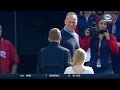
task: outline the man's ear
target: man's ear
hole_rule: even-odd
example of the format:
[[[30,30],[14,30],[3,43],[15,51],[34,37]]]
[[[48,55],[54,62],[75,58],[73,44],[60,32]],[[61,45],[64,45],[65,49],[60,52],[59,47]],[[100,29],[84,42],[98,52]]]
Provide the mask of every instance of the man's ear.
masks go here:
[[[64,23],[66,26],[66,19],[65,17]]]
[[[51,42],[51,40],[48,36],[48,41]]]
[[[62,37],[60,37],[59,40],[60,42],[62,39]]]

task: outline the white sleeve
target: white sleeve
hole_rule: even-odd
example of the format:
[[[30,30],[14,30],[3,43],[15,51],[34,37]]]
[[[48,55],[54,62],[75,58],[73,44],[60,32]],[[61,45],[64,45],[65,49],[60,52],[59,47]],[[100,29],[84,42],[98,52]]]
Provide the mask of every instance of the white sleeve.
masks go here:
[[[85,67],[87,67],[86,70],[87,68],[86,73],[89,74],[94,74],[93,68],[88,66]]]
[[[91,74],[94,74],[94,72],[92,68],[91,69]]]
[[[64,74],[69,74],[68,69],[67,67],[64,72]]]
[[[93,68],[91,66],[89,70],[91,70],[89,72],[90,74],[94,74]]]

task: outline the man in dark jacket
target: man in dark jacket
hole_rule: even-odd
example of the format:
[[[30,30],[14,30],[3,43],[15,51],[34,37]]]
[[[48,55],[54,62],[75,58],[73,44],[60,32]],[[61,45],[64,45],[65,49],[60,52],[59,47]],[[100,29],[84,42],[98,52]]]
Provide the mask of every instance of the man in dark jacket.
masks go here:
[[[48,40],[50,43],[49,42],[49,46],[46,47],[41,49],[41,52],[40,50],[38,59],[37,68],[37,73],[48,74],[54,74],[52,73],[57,74],[63,74],[65,69],[65,68],[69,66],[68,62],[71,61],[71,57],[70,52],[67,48],[62,47],[60,44],[61,39],[62,39],[60,30],[57,28],[53,28],[49,31],[49,35]]]
[[[77,20],[77,15],[73,12],[68,12],[65,19],[65,23],[64,21],[65,25],[64,27],[61,31],[62,39],[60,44],[64,47],[65,47],[70,50],[71,56],[73,56],[74,51],[79,48],[80,48],[79,41],[79,37],[77,33],[76,34],[75,29],[77,24],[78,18]]]

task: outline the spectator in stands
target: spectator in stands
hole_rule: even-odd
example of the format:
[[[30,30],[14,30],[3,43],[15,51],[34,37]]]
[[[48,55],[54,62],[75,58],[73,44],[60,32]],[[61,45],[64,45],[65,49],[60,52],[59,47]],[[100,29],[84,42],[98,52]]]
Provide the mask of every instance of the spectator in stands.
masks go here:
[[[113,11],[112,14],[113,18],[112,19],[113,24],[112,27],[112,32],[116,37],[118,42],[119,40],[120,42],[120,12],[118,11]]]
[[[67,14],[64,22],[65,24],[64,28],[61,30],[62,38],[61,43],[60,44],[64,47],[70,50],[71,56],[72,57],[75,50],[79,48],[80,48],[79,41],[79,36],[78,36],[76,32],[75,34],[75,29],[77,24],[77,20],[78,21],[76,13],[72,12],[68,12]]]
[[[119,53],[117,55],[111,54],[112,64],[113,62],[112,66],[113,68],[113,72],[116,74],[120,74],[120,11],[112,11],[112,17],[113,15],[112,21],[112,25],[111,30],[113,35],[114,34],[116,36],[119,48]]]
[[[89,27],[95,26],[94,25],[94,24],[97,20],[97,15],[92,11],[80,11],[80,13],[78,15],[78,22],[77,26],[75,30],[77,34],[78,34],[81,39],[83,39],[85,36],[85,30]]]
[[[100,19],[97,24],[97,27],[99,31],[98,35],[94,36],[95,37],[91,36],[87,36],[86,34],[86,36],[83,40],[84,45],[83,43],[81,47],[86,51],[90,46],[91,52],[91,54],[90,65],[93,69],[96,75],[97,74],[113,74],[112,68],[110,55],[113,54],[118,54],[119,52],[119,50],[116,39],[114,35],[110,34],[107,28],[107,21],[103,20],[105,19]],[[89,32],[89,30],[86,30],[86,32]]]
[[[49,32],[48,40],[50,43],[49,42],[49,46],[46,47],[41,49],[39,52],[39,54],[37,66],[37,73],[46,74],[63,74],[65,69],[65,68],[69,66],[69,63],[67,63],[71,61],[71,57],[70,52],[67,48],[62,47],[60,44],[61,39],[62,39],[60,30],[57,28],[52,28]]]
[[[82,45],[83,44],[82,40],[85,36],[85,30],[89,27],[95,27],[97,19],[98,19],[98,15],[96,15],[94,11],[80,11],[80,13],[78,15],[78,23],[76,28],[75,31],[79,36],[79,44]],[[90,48],[85,52],[87,53],[87,57],[85,63],[86,66],[89,66],[90,58],[91,57],[90,52]]]
[[[120,74],[120,40],[118,43],[119,51],[119,53],[115,55],[113,53],[111,56],[112,62],[112,66],[114,74]]]
[[[17,73],[17,66],[19,62],[19,58],[15,48],[12,43],[8,40],[7,40],[2,37],[2,33],[3,29],[2,30],[2,25],[0,25],[0,73],[3,74],[13,74]]]
[[[95,11],[95,12],[98,16],[97,15],[98,20],[103,17],[104,13],[104,11]]]
[[[94,72],[92,68],[93,67],[85,66],[84,65],[86,57],[86,52],[81,48],[80,48],[78,49],[75,51],[74,50],[73,61],[73,66],[70,66],[66,68],[64,74],[94,74]]]

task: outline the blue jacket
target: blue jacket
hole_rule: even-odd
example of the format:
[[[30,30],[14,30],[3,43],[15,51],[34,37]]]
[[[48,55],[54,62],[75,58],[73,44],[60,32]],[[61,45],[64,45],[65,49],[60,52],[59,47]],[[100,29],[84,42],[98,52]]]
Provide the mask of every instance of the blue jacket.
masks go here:
[[[119,14],[117,19],[116,22],[116,32],[115,37],[116,35],[117,41],[119,41],[120,43],[120,14]]]
[[[63,74],[65,69],[65,68],[69,66],[68,62],[71,61],[70,51],[67,49],[61,46],[60,45],[58,42],[52,42],[49,44],[50,45],[46,47],[41,49],[41,51],[39,51],[39,54],[37,66],[37,73],[47,74],[54,73],[59,74]],[[47,68],[48,69],[44,71],[43,68],[46,66],[51,66]],[[57,66],[61,68],[62,69],[58,70],[54,67]],[[53,68],[49,68],[53,66],[54,66]]]
[[[101,43],[100,54],[98,57],[98,50],[99,46],[98,48],[99,44],[99,38],[95,37],[97,38],[92,39],[91,46],[90,45],[91,49],[91,54],[90,65],[94,68],[96,68],[96,65],[98,58],[101,60],[101,66],[104,67],[108,67],[110,62],[110,56],[112,52],[111,51],[108,44],[107,39],[106,41],[105,36],[103,39]]]
[[[120,74],[120,47],[119,49],[119,53],[115,55],[111,54],[112,66],[114,74]]]
[[[85,31],[88,27],[92,27],[93,26],[93,22],[96,22],[97,20],[97,16],[94,14],[92,14],[88,19],[88,20],[87,22],[85,16],[81,15],[78,15],[78,30],[80,33],[80,35],[79,36],[83,39],[85,36]]]
[[[77,40],[70,34],[63,29],[61,31],[62,39],[60,44],[62,44],[60,45],[70,50],[71,56],[72,57],[75,50],[79,48],[80,48],[79,42],[77,42]],[[78,38],[80,37],[76,34],[78,37]]]
[[[118,42],[120,42],[120,14],[119,14],[116,21],[115,26],[116,24],[116,33],[114,34],[117,39]],[[112,23],[111,23],[108,28],[110,33],[112,33]]]

